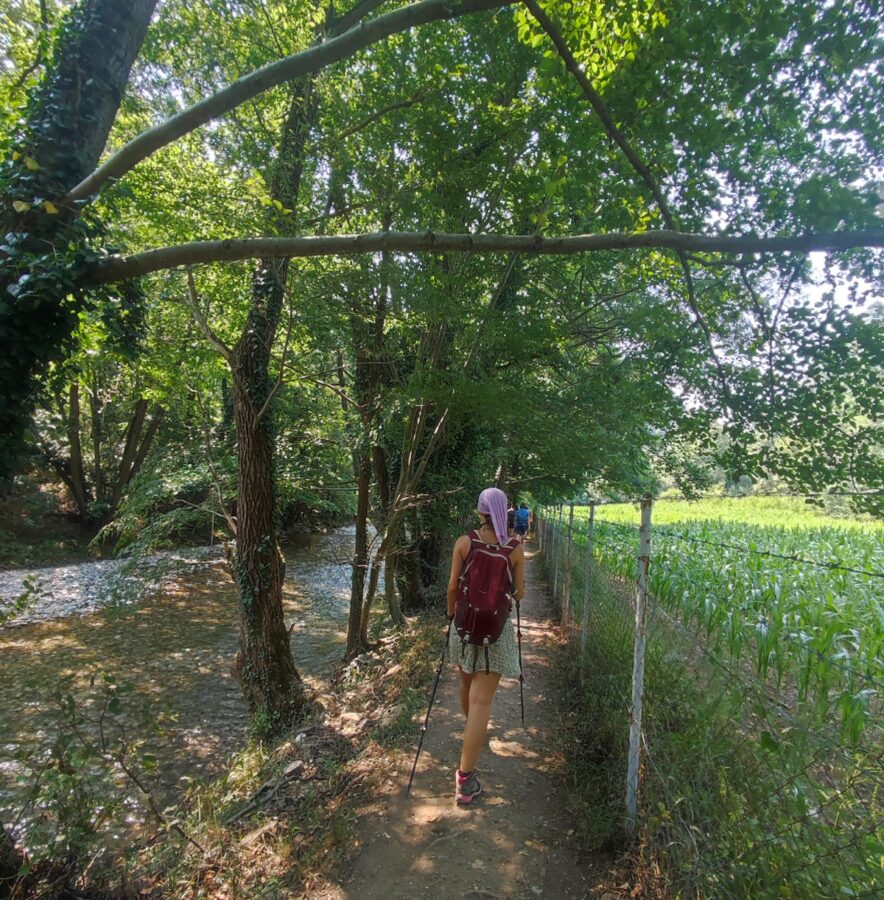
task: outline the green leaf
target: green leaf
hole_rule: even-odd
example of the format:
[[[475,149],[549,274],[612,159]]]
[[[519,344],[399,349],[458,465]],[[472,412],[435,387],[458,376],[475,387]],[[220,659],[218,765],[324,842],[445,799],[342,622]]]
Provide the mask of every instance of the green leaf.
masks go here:
[[[773,752],[779,748],[779,743],[769,731],[765,731],[761,733],[760,742],[763,749]]]

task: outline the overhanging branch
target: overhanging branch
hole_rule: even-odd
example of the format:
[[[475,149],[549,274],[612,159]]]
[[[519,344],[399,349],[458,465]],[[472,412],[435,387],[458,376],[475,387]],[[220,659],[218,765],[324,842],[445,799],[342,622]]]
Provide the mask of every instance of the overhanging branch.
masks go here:
[[[71,191],[62,201],[66,204],[87,199],[110,179],[119,178],[161,148],[226,113],[252,98],[278,85],[320,70],[394,34],[431,22],[455,18],[470,13],[490,10],[509,5],[512,0],[423,0],[423,2],[409,4],[388,14],[355,25],[345,32],[318,45],[262,67],[156,126],[143,132],[125,145]],[[375,4],[367,3],[356,8],[362,12]],[[346,16],[344,22],[348,24],[353,20]]]
[[[150,250],[129,256],[113,256],[94,264],[88,274],[92,280],[103,283],[120,281],[182,266],[246,260],[254,258],[298,258],[324,256],[350,256],[384,251],[404,253],[433,252],[490,253],[522,253],[548,255],[570,255],[575,253],[637,249],[667,249],[681,251],[728,254],[837,252],[855,248],[884,248],[884,228],[871,230],[832,232],[785,237],[705,235],[662,230],[548,237],[517,235],[388,231],[353,235],[302,237],[247,238],[194,242]]]

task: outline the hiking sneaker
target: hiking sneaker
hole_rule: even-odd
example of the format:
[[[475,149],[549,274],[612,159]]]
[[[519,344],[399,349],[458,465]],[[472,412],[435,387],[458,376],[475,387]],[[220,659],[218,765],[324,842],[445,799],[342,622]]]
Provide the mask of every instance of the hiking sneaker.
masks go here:
[[[482,788],[477,776],[477,770],[464,774],[458,769],[456,773],[456,803],[463,805],[471,803],[478,796],[482,793]]]

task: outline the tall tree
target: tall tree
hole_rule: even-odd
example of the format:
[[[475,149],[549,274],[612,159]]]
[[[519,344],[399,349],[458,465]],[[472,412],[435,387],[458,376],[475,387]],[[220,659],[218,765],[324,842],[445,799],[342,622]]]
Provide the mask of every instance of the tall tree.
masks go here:
[[[28,101],[21,130],[7,143],[12,152],[0,168],[0,233],[7,235],[0,259],[0,336],[7,348],[0,361],[0,467],[8,471],[19,453],[25,420],[30,411],[35,378],[50,360],[59,356],[75,325],[77,304],[68,300],[82,258],[74,257],[65,272],[58,267],[57,254],[68,255],[70,244],[82,245],[84,233],[72,225],[73,211],[63,211],[52,203],[79,183],[98,164],[129,81],[131,67],[143,43],[157,0],[133,0],[124,4],[111,0],[84,0],[67,15],[61,27],[45,74]]]

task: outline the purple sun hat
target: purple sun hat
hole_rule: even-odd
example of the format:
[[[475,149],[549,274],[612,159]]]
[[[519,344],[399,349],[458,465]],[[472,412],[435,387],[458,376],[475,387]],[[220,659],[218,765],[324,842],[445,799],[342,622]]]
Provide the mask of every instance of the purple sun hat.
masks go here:
[[[498,488],[490,487],[481,492],[478,499],[477,509],[481,514],[490,516],[497,539],[500,544],[504,544],[508,541],[507,518],[508,501],[505,493]]]

